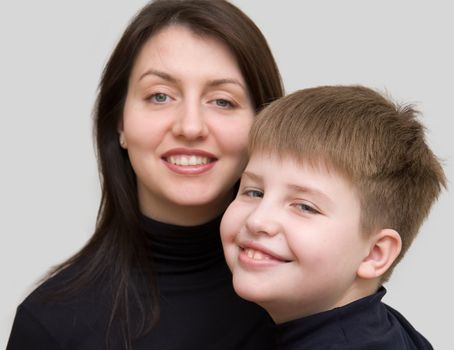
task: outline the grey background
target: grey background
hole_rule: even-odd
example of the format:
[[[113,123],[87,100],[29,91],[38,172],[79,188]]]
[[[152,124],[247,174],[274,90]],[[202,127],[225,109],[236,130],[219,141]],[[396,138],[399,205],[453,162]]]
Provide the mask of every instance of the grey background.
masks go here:
[[[0,2],[0,114],[1,122],[0,145],[1,166],[0,191],[0,274],[1,278],[0,319],[0,348],[5,348],[17,304],[31,291],[38,279],[51,267],[77,251],[92,234],[98,204],[99,188],[91,136],[91,113],[100,74],[108,56],[130,18],[146,1],[130,1],[13,1]],[[453,37],[454,23],[448,1],[362,1],[307,1],[285,0],[278,1],[236,0],[236,4],[250,16],[264,32],[279,64],[287,92],[306,87],[325,84],[364,84],[389,92],[397,101],[416,102],[423,114],[423,121],[428,129],[427,138],[436,154],[444,160],[448,179],[453,180],[454,144],[452,111],[454,71]],[[454,198],[452,190],[442,194],[411,249],[387,285],[389,292],[385,300],[398,309],[431,341],[436,349],[450,349],[452,326],[451,316],[454,312],[451,251],[454,244],[452,216]]]

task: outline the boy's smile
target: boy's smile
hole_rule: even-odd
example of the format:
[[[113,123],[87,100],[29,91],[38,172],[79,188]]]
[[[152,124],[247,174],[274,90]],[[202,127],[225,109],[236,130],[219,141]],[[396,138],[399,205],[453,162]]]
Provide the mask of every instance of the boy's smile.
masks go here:
[[[356,272],[363,259],[369,254],[369,241],[360,231],[360,202],[352,185],[332,169],[328,171],[324,166],[314,167],[296,162],[289,158],[253,154],[242,177],[238,195],[227,210],[221,224],[221,234],[227,262],[232,271],[235,290],[242,297],[262,305],[278,323],[323,311],[348,303],[358,297],[355,287]]]
[[[271,266],[282,263],[286,263],[290,261],[289,259],[274,251],[254,241],[250,240],[243,243],[237,243],[240,250],[238,259],[240,264],[245,268],[251,268],[258,267]]]

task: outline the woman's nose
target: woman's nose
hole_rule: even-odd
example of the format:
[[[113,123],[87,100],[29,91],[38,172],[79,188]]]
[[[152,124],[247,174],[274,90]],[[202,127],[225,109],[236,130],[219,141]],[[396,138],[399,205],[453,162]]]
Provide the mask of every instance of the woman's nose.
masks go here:
[[[172,131],[176,137],[182,137],[188,140],[192,141],[205,138],[208,134],[208,129],[205,118],[204,112],[202,107],[199,103],[190,101],[183,104],[177,113],[177,117],[172,128]]]

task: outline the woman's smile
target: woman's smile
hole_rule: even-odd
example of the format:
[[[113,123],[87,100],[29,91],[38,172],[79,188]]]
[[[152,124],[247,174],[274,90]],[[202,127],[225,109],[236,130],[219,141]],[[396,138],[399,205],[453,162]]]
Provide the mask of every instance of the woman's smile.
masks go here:
[[[163,159],[165,165],[173,172],[183,175],[198,175],[210,170],[216,165],[217,158],[214,154],[200,149],[178,148],[174,148],[165,153],[161,158]]]

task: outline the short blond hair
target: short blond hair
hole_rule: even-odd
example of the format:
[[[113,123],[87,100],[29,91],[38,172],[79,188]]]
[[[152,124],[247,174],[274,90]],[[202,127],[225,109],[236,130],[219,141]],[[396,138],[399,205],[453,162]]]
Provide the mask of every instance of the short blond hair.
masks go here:
[[[400,260],[408,249],[442,188],[446,186],[446,180],[441,163],[426,144],[423,125],[417,120],[418,112],[411,106],[399,106],[375,91],[362,86],[323,86],[298,91],[272,103],[259,114],[252,127],[250,135],[249,152],[274,154],[280,157],[290,156],[296,160],[314,165],[323,165],[338,172],[351,182],[357,191],[361,205],[361,227],[365,233],[370,233],[385,228],[391,228],[399,232],[402,240],[402,251],[394,265]],[[390,277],[391,268],[384,278]]]

